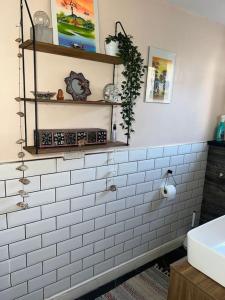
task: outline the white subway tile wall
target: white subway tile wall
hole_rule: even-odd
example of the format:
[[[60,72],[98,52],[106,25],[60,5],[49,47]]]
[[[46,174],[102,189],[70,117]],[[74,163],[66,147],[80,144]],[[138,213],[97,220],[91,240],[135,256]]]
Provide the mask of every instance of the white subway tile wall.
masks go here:
[[[30,209],[17,211],[16,203],[22,199],[15,195],[19,187],[17,181],[21,174],[15,170],[18,164],[14,163],[0,165],[0,299],[41,300],[45,299],[80,283],[161,245],[184,234],[190,229],[192,212],[197,210],[197,219],[199,219],[207,158],[207,147],[206,143],[150,148],[125,150],[108,153],[88,155],[84,158],[65,161],[61,159],[50,159],[27,162],[30,168],[25,175],[31,179],[30,197],[26,199]],[[177,183],[177,198],[171,201],[161,198],[159,190],[163,182],[165,174],[168,169],[172,169]],[[111,193],[109,189],[111,185],[117,185],[117,191]]]

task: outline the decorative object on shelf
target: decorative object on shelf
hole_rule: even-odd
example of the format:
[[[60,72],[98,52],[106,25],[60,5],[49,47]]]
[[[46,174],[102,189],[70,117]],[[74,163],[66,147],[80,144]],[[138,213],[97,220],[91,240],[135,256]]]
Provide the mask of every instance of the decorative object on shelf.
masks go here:
[[[24,198],[29,196],[29,195],[24,189],[24,185],[26,185],[30,184],[30,183],[29,179],[25,178],[24,172],[29,169],[28,168],[24,162],[25,153],[23,151],[23,146],[26,142],[26,138],[23,137],[23,132],[22,119],[25,115],[26,114],[22,111],[21,92],[21,77],[22,65],[21,58],[23,58],[22,51],[19,47],[19,55],[17,55],[19,60],[18,65],[19,80],[18,84],[18,88],[19,96],[15,98],[19,106],[19,111],[17,114],[20,118],[20,122],[19,126],[20,130],[20,136],[16,143],[20,148],[19,152],[18,153],[18,157],[22,163],[15,169],[21,172],[21,176],[22,176],[19,180],[19,181],[22,185],[22,190],[18,191],[18,194],[23,198],[23,202],[18,203],[17,206],[23,209],[28,208],[28,204],[24,203]],[[16,41],[19,45],[22,41],[21,34],[21,21],[19,27],[18,25],[19,31],[19,36],[16,40]]]
[[[168,51],[152,47],[149,47],[149,53],[148,72],[146,90],[145,102],[156,103],[162,103],[166,104],[171,103],[173,86],[175,67],[176,54]]]
[[[60,101],[64,101],[64,94],[62,89],[59,89],[57,95],[57,100]]]
[[[28,203],[22,202],[20,202],[16,204],[16,206],[22,209],[28,209],[29,208]]]
[[[120,100],[120,93],[118,87],[114,84],[110,83],[112,84],[108,84],[104,87],[103,94],[104,100],[108,101],[117,102]]]
[[[89,82],[84,76],[82,73],[78,73],[71,71],[70,76],[64,79],[67,86],[66,90],[67,92],[68,93],[72,95],[73,99],[74,100],[83,101],[87,100],[87,96],[91,95],[91,92],[89,86]]]
[[[144,61],[139,51],[137,46],[135,46],[132,40],[132,36],[126,34],[126,33],[121,22],[116,22],[116,29],[114,37],[118,40],[119,44],[119,56],[122,60],[124,66],[124,70],[122,73],[124,79],[121,86],[122,90],[121,95],[122,105],[122,109],[121,113],[123,121],[124,122],[120,124],[125,131],[125,135],[127,136],[127,142],[129,145],[129,140],[133,131],[134,133],[133,124],[134,120],[135,122],[134,113],[134,105],[135,107],[137,97],[140,96],[140,91],[143,83],[142,78],[145,73]],[[117,33],[117,28],[119,24],[122,29],[123,33]]]
[[[37,97],[37,99],[49,100],[55,96],[57,94],[54,92],[45,92],[37,91],[36,95]],[[35,98],[35,93],[36,92],[32,91],[31,92],[34,96]]]
[[[118,56],[119,54],[119,42],[117,37],[115,36],[109,35],[105,40],[105,53],[108,55],[114,56]]]
[[[87,128],[89,129],[83,128],[85,129],[60,129],[38,130],[38,139],[37,144],[39,148],[65,147],[74,146],[92,145],[105,144],[107,143],[107,130],[96,128]],[[36,136],[36,132],[34,132],[34,140]],[[36,146],[36,140],[35,143]]]
[[[79,48],[86,51],[93,52],[99,52],[99,41],[98,18],[98,11],[97,0],[79,0],[79,2],[76,0],[51,0],[52,18],[54,38],[54,42],[55,44],[67,47],[74,47]]]
[[[36,41],[47,43],[53,43],[53,29],[48,27],[50,26],[50,19],[46,12],[42,11],[36,11],[33,17],[34,24],[35,36]],[[33,29],[31,26],[30,30],[30,34],[32,41],[33,39]]]

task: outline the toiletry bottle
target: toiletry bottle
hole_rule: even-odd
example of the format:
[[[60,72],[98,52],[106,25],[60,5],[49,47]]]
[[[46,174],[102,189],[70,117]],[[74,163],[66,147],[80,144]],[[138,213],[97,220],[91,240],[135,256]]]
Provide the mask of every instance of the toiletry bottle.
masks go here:
[[[216,141],[224,141],[225,127],[225,115],[223,115],[222,114],[221,119],[217,127],[216,132]]]

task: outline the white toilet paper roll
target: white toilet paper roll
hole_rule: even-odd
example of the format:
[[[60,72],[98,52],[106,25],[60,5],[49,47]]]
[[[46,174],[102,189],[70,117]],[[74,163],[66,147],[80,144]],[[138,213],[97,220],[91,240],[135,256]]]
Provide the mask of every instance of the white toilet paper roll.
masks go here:
[[[163,186],[161,189],[161,194],[163,197],[168,199],[169,200],[175,199],[176,195],[176,187],[173,185],[165,185],[167,186]]]

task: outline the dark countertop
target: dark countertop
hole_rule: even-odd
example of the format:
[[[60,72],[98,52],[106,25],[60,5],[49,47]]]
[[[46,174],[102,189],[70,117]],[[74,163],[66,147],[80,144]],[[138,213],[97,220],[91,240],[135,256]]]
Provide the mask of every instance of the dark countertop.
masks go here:
[[[215,141],[208,141],[208,145],[212,146],[223,147],[225,148],[225,141],[223,141],[219,142],[214,140]]]

